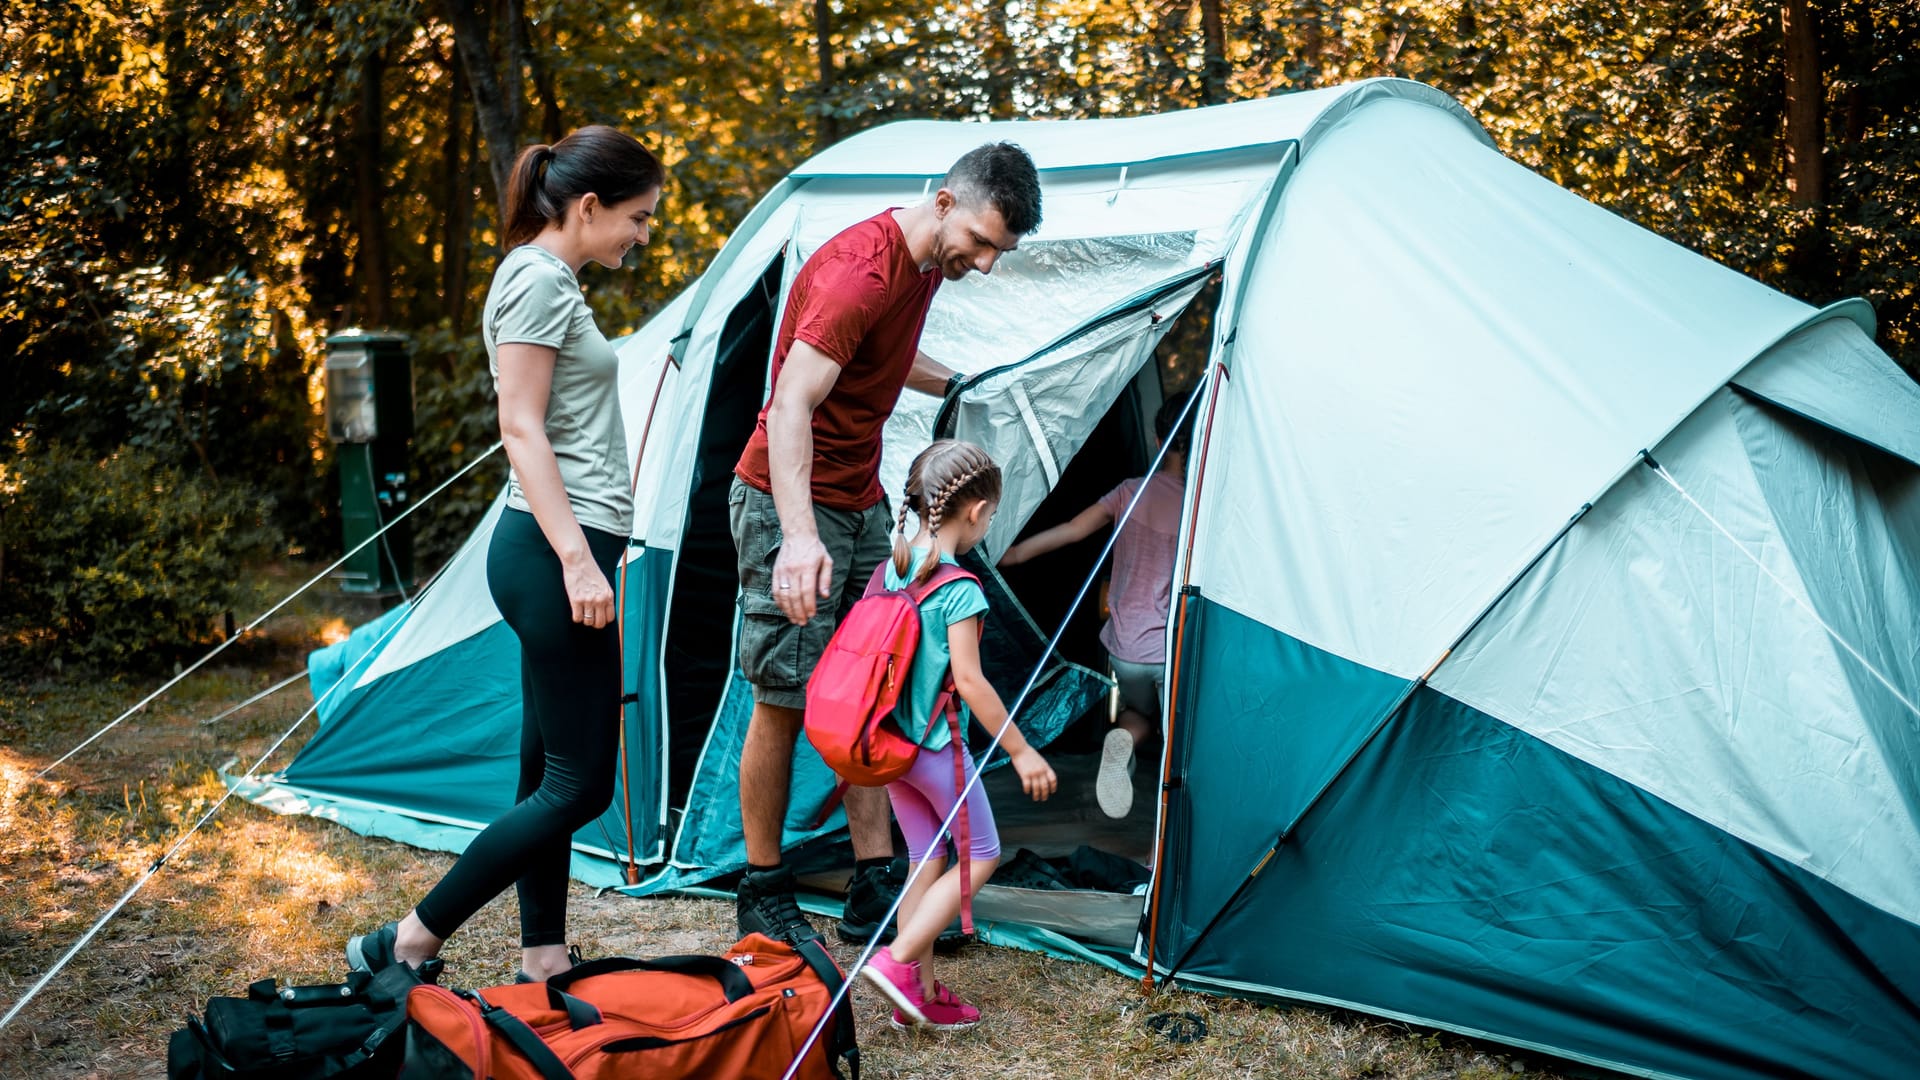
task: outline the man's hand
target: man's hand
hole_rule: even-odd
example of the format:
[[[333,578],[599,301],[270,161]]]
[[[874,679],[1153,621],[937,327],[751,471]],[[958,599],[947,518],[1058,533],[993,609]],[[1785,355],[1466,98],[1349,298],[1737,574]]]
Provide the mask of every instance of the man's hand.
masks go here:
[[[803,625],[814,616],[820,599],[830,595],[834,561],[816,536],[784,537],[773,566],[773,596],[781,611],[796,625]]]

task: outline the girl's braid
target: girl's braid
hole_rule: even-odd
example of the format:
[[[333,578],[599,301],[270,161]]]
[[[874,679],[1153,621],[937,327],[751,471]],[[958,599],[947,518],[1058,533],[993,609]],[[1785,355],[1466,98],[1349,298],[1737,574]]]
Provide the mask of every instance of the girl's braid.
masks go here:
[[[957,475],[946,484],[932,502],[929,508],[930,517],[928,526],[930,535],[937,536],[940,522],[945,508],[950,499],[988,466],[982,465],[976,466]]]

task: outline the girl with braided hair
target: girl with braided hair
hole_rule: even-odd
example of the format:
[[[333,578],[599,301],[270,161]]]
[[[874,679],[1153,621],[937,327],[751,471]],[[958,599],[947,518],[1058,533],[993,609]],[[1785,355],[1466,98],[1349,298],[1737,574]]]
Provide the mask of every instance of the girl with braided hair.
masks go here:
[[[979,653],[980,621],[989,606],[978,582],[960,577],[926,594],[919,607],[922,631],[896,717],[904,733],[921,747],[909,772],[886,789],[915,867],[926,864],[902,897],[894,942],[876,952],[862,973],[894,1003],[893,1026],[963,1031],[978,1023],[981,1013],[932,977],[933,942],[961,911],[961,869],[946,866],[945,846],[933,845],[941,824],[953,810],[956,796],[954,755],[960,755],[969,782],[975,767],[964,743],[954,744],[944,718],[933,715],[950,671],[961,708],[962,731],[969,714],[988,731],[998,733],[1026,793],[1036,800],[1046,800],[1058,787],[1055,772],[1012,724],[1003,703],[982,672]],[[985,537],[1001,493],[1001,471],[984,449],[965,441],[941,440],[927,447],[911,464],[885,585],[895,590],[930,580],[941,562],[953,563]],[[977,893],[999,863],[1000,846],[985,788],[975,784],[966,798],[972,850],[955,854],[969,859],[970,889]],[[910,542],[906,538],[907,511],[917,515],[920,527]]]

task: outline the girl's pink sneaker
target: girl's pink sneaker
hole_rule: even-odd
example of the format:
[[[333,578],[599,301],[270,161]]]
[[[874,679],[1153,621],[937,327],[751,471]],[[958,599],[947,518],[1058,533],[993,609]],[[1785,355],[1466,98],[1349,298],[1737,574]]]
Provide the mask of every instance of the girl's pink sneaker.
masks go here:
[[[861,974],[895,1005],[894,1020],[896,1026],[920,1026],[928,1023],[928,1018],[924,1010],[927,1005],[921,982],[918,962],[904,963],[895,958],[888,947],[882,947],[873,954],[865,966],[861,968]]]
[[[942,984],[936,982],[934,995],[924,999],[920,1008],[926,1020],[918,1023],[912,1022],[901,1009],[896,1009],[891,1019],[893,1027],[903,1030],[916,1027],[926,1030],[953,1032],[967,1032],[979,1023],[981,1015],[978,1009],[964,1002]]]

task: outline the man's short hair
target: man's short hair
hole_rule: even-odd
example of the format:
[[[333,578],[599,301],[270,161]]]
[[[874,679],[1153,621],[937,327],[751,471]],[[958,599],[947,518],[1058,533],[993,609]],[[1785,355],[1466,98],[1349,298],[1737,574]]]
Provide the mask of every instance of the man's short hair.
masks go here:
[[[1041,193],[1036,169],[1029,155],[1018,145],[1008,142],[996,142],[982,145],[962,156],[949,170],[941,184],[962,204],[977,206],[984,200],[999,211],[1009,230],[1018,235],[1031,234],[1041,223]]]

